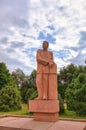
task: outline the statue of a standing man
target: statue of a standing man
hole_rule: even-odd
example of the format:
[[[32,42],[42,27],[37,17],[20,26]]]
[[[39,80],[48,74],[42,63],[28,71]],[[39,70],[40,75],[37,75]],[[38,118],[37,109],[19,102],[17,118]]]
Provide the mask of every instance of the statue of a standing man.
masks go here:
[[[44,41],[43,44],[43,48],[42,50],[38,50],[37,53],[36,57],[37,61],[37,72],[36,79],[36,83],[38,94],[37,100],[38,99],[42,99],[46,100],[53,99],[57,99],[57,67],[55,63],[54,64],[53,54],[50,50],[49,52],[48,49],[49,43],[46,41]]]

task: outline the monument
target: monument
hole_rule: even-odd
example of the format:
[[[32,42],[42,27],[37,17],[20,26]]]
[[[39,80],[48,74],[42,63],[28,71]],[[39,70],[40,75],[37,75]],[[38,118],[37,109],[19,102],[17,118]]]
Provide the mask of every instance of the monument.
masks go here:
[[[45,121],[52,121],[50,122],[56,121],[58,120],[59,104],[57,90],[57,66],[54,61],[53,54],[50,50],[49,52],[48,49],[49,43],[46,41],[44,41],[42,46],[43,48],[42,50],[38,50],[37,53],[36,57],[37,63],[37,67],[36,84],[38,93],[38,97],[34,100],[30,100],[29,103],[29,111],[34,113],[33,114],[34,120]]]

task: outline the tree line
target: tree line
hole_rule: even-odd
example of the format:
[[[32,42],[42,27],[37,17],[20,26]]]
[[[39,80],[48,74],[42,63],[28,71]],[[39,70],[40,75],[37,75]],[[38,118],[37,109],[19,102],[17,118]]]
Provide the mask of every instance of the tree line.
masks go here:
[[[25,75],[25,73],[20,69],[19,68],[14,71],[11,74],[9,71],[6,65],[6,64],[1,62],[0,65],[0,111],[9,111],[21,109],[21,102],[28,103],[28,101],[37,97],[37,93],[36,82],[35,83],[36,77],[36,70],[33,70],[31,74],[29,75]],[[63,103],[65,102],[67,105],[67,109],[75,111],[77,114],[82,116],[86,115],[86,66],[77,66],[73,64],[70,64],[69,66],[63,67],[57,75],[58,83],[58,87],[57,89],[59,94],[60,106],[60,113],[64,113],[64,107]]]

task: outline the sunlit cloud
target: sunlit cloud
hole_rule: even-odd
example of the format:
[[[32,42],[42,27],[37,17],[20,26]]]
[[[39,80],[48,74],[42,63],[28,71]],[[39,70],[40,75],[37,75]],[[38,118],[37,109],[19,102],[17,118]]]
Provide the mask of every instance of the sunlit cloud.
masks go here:
[[[86,4],[85,0],[71,0],[73,1],[67,0],[17,0],[13,1],[11,0],[7,1],[5,0],[1,0],[0,3],[0,34],[0,62],[5,62],[10,70],[11,72],[18,68],[22,69],[26,74],[30,74],[33,69],[36,69],[36,53],[37,49],[42,49],[42,44],[43,40],[47,40],[50,44],[49,45],[49,49],[51,52],[52,50],[54,55],[54,59],[58,67],[58,71],[64,66],[69,65],[67,64],[73,63],[77,65],[84,65],[84,62],[86,58],[86,8]]]

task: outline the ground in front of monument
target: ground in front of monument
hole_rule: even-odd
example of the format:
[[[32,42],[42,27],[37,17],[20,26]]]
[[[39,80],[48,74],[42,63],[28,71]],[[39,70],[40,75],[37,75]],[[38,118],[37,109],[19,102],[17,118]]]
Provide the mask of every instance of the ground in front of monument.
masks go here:
[[[48,122],[34,121],[33,118],[25,117],[16,117],[8,116],[6,117],[0,118],[0,130],[86,130],[86,122],[78,121],[73,121],[63,120],[59,120],[55,122]]]

